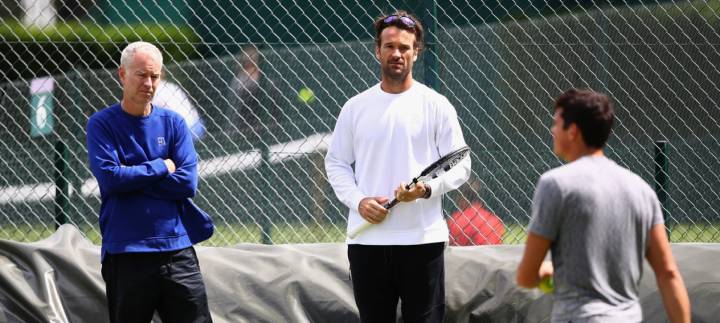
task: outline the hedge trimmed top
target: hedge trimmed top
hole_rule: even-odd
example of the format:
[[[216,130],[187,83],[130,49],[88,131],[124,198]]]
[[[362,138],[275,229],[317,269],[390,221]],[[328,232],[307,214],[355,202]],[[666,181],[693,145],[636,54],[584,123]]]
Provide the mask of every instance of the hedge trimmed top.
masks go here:
[[[165,63],[188,60],[201,57],[195,47],[199,42],[199,37],[189,26],[178,26],[174,24],[157,24],[111,25],[103,26],[94,24],[73,22],[67,23],[60,23],[48,28],[29,28],[16,20],[0,24],[0,60],[0,75],[5,81],[57,74],[62,74],[81,69],[113,68],[118,66],[121,51],[128,43],[140,40],[154,43],[162,50]]]

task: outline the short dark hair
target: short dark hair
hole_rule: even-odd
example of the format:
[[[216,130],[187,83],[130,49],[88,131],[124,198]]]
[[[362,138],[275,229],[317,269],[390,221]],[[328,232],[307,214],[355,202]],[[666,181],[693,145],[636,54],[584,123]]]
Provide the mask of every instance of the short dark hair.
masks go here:
[[[564,121],[564,128],[567,128],[570,124],[575,123],[582,133],[585,144],[591,147],[602,148],[606,143],[609,137],[614,119],[614,108],[610,99],[607,95],[587,89],[570,89],[561,94],[555,101],[554,111],[562,109],[561,116]]]
[[[376,33],[376,46],[380,46],[381,42],[381,34],[384,29],[390,26],[394,26],[400,29],[415,33],[416,38],[414,45],[415,49],[420,50],[423,48],[423,27],[418,18],[402,10],[398,10],[391,14],[382,16],[376,19],[373,25]],[[396,19],[386,23],[387,19],[392,16],[409,18],[414,22],[413,26],[409,26],[402,21],[402,19]]]

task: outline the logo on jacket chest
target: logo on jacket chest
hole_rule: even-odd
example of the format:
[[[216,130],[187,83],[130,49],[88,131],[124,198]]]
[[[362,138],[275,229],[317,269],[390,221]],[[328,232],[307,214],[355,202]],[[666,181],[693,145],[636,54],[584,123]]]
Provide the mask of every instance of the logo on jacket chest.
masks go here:
[[[162,146],[166,145],[166,142],[164,137],[157,137],[157,141],[158,145]]]

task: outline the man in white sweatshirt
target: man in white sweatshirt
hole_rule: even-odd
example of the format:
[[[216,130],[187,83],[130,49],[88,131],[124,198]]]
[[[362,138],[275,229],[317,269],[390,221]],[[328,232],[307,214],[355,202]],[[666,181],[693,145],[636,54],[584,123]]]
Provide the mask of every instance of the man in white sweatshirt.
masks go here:
[[[393,14],[379,18],[374,24],[376,35],[376,55],[381,65],[381,82],[350,99],[341,110],[325,161],[328,178],[337,196],[349,209],[348,228],[354,228],[365,221],[372,223],[371,227],[353,238],[347,238],[348,254],[355,298],[362,322],[395,322],[399,299],[404,322],[442,322],[445,310],[443,253],[448,239],[448,229],[442,215],[442,194],[459,187],[470,177],[470,157],[466,158],[458,165],[439,177],[406,190],[404,184],[433,162],[449,152],[466,145],[464,140],[455,109],[445,97],[413,79],[412,68],[422,47],[423,28],[417,19],[403,11],[398,11]],[[389,211],[382,206],[395,196],[402,202]]]

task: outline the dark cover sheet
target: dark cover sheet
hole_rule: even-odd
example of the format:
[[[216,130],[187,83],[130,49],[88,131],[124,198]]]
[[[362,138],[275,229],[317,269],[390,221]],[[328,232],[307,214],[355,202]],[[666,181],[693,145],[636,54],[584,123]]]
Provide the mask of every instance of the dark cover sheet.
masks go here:
[[[258,245],[245,244],[232,247],[197,247],[214,322],[359,322],[352,294],[345,244]],[[85,239],[75,227],[65,224],[50,238],[33,243],[22,243],[0,240],[0,322],[107,322],[104,286],[100,273],[99,248]],[[449,247],[446,252],[447,322],[540,322],[548,320],[552,299],[536,290],[527,290],[515,287],[514,272],[523,249],[523,245],[508,246]],[[720,244],[674,244],[673,249],[690,294],[694,322],[718,322],[720,315]],[[642,304],[646,322],[666,322],[666,316],[652,271],[646,266],[641,286]]]

